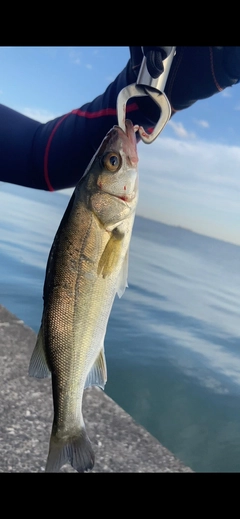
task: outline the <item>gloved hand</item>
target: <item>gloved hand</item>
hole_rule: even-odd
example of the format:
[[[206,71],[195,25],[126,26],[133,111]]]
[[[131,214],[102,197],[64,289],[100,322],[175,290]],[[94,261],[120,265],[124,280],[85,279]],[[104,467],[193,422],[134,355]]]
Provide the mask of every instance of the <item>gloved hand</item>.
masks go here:
[[[147,68],[150,75],[154,78],[158,78],[163,71],[163,65],[162,61],[168,56],[171,51],[172,47],[142,46],[144,47],[130,47],[131,59],[133,67],[134,68],[139,71],[139,64],[141,64],[143,57],[143,55],[146,56]]]
[[[178,46],[176,51],[166,85],[165,92],[168,98],[172,108],[172,113],[190,106],[198,100],[207,98],[220,91],[239,82],[240,80],[240,47],[217,47],[211,46],[207,47],[197,46],[182,47]],[[158,77],[161,73],[163,69],[162,60],[161,47],[143,47],[143,51],[146,59],[148,70],[152,77]],[[130,47],[132,69],[135,71],[136,79],[138,74],[143,56],[141,47]]]

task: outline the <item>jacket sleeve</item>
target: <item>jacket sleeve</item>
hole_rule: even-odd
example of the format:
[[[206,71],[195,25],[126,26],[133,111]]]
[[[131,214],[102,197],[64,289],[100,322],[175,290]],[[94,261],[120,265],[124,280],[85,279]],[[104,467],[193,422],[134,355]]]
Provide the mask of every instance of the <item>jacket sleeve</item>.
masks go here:
[[[116,107],[117,95],[123,87],[135,81],[135,77],[129,61],[126,67],[108,87],[104,93],[81,107],[51,121],[43,124],[29,118],[7,107],[0,105],[0,181],[12,183],[33,188],[53,191],[69,187],[74,187],[83,174],[90,160],[108,131],[113,125],[117,124]],[[138,106],[133,100],[129,101],[127,108],[127,117],[131,119],[134,124],[142,124],[146,130],[155,125],[154,119],[159,117],[153,110],[153,120],[149,110],[150,118],[145,118],[139,111]]]

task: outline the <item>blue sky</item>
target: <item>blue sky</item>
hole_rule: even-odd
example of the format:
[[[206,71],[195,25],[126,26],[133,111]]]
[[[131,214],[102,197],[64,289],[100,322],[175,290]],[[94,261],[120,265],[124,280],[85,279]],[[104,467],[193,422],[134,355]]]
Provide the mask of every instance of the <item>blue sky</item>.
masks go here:
[[[200,233],[235,243],[240,244],[240,84],[208,99],[198,102],[190,108],[175,115],[169,122],[157,140],[148,146],[141,142],[138,147],[139,158],[140,196],[137,213],[173,225],[179,225]],[[79,107],[103,92],[108,85],[124,67],[129,57],[129,47],[100,47],[0,47],[1,76],[0,81],[0,103],[1,103],[42,122],[46,121]]]

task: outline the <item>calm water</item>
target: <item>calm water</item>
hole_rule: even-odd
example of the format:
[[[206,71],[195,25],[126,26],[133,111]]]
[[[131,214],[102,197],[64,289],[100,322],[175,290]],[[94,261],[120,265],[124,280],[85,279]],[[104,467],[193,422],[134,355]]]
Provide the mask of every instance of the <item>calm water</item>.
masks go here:
[[[110,319],[105,343],[108,371],[107,393],[185,463],[197,471],[227,472],[240,471],[240,321],[239,316],[240,276],[240,247],[198,235],[186,230],[165,225],[137,217],[135,223],[131,247],[129,275],[129,286],[121,300],[116,298]],[[38,332],[42,310],[42,289],[47,258],[52,241],[68,201],[67,197],[60,193],[50,194],[0,183],[0,302]]]

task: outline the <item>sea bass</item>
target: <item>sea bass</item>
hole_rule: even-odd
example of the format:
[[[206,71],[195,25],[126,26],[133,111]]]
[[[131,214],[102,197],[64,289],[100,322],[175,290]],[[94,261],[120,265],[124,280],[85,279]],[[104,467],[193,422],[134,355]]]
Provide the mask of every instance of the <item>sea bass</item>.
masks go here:
[[[85,428],[82,412],[82,401],[84,389],[95,385],[104,389],[107,378],[107,371],[104,350],[104,340],[108,321],[116,293],[121,297],[127,285],[128,263],[129,248],[138,197],[138,159],[136,145],[135,128],[130,120],[126,120],[126,134],[119,126],[114,126],[107,134],[76,187],[71,197],[51,247],[47,264],[43,295],[44,303],[41,325],[30,363],[29,375],[43,379],[51,374],[54,414],[52,430],[46,467],[46,472],[57,472],[67,461],[79,472],[83,472],[94,467],[94,452]]]

